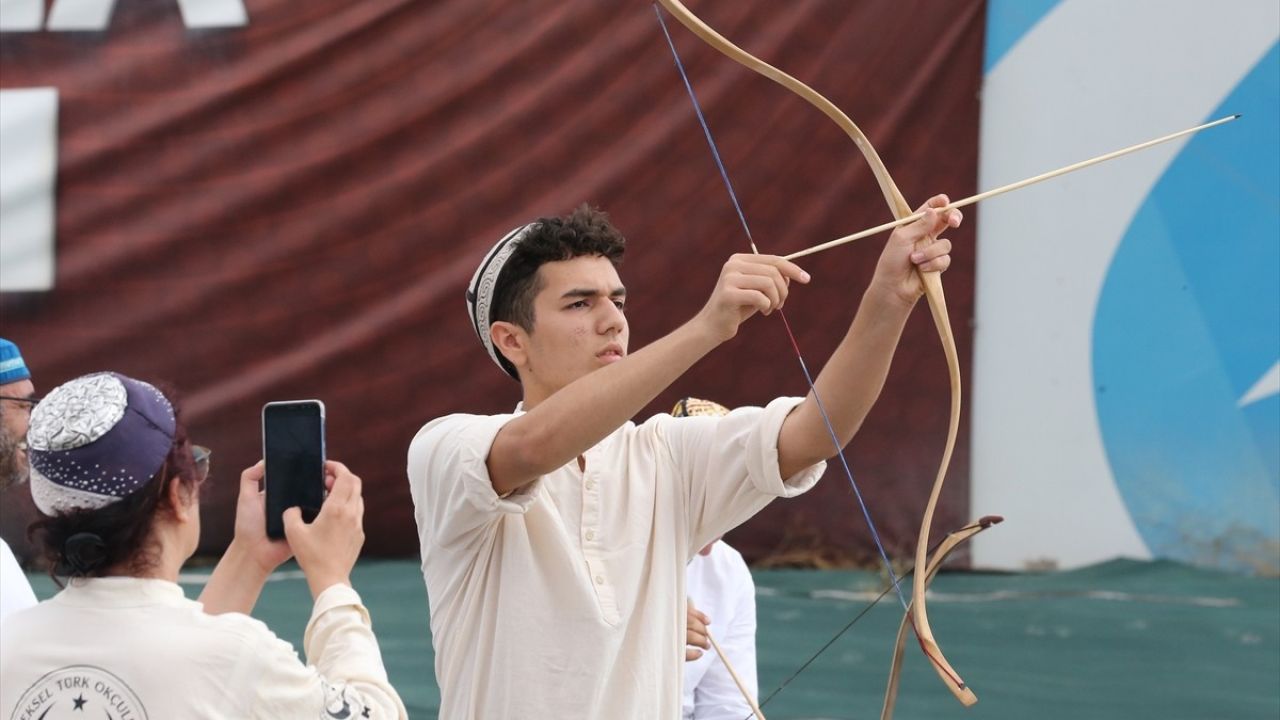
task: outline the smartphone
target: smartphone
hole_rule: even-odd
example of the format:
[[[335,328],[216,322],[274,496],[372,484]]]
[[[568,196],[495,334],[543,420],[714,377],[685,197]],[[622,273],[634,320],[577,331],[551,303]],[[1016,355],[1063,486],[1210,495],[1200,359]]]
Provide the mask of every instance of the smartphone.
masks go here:
[[[305,521],[313,521],[325,498],[325,408],[321,400],[308,400],[271,402],[264,405],[262,412],[263,454],[265,461],[265,503],[267,536],[272,539],[285,538],[283,512],[292,507],[301,507]]]

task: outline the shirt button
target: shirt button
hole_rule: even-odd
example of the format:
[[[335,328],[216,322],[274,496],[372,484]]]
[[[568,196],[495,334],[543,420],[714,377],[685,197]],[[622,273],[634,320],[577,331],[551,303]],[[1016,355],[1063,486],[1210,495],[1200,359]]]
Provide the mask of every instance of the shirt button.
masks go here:
[[[604,583],[604,578],[600,575],[596,575],[594,579],[595,579],[596,584],[601,585]]]
[[[585,535],[586,539],[589,541],[594,540],[595,536],[595,535],[594,531],[588,530]]]
[[[595,480],[586,480],[585,486],[587,490],[593,490],[595,487]]]

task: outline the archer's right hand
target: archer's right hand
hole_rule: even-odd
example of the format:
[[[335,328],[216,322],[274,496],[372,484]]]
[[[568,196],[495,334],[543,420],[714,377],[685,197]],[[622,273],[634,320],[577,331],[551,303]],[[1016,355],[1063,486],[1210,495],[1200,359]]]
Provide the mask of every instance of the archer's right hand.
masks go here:
[[[777,256],[752,254],[734,254],[724,265],[711,296],[696,318],[722,343],[735,336],[741,323],[756,313],[770,314],[784,305],[788,295],[789,284],[793,280],[805,285],[810,279],[809,274],[793,263]]]

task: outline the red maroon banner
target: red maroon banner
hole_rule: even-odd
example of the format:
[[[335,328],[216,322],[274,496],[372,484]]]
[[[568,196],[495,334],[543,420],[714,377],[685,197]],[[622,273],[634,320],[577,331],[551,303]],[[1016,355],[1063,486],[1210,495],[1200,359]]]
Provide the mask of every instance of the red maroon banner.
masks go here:
[[[465,315],[463,288],[487,247],[512,226],[588,202],[606,209],[630,240],[625,266],[633,350],[671,330],[701,308],[728,254],[749,251],[649,2],[590,0],[519,2],[365,0],[361,2],[246,0],[244,24],[222,26],[182,14],[178,2],[117,0],[96,29],[51,29],[59,2],[46,3],[39,28],[0,32],[0,90],[56,88],[55,272],[52,289],[0,295],[0,334],[20,343],[41,391],[84,372],[109,369],[179,387],[193,438],[213,448],[214,480],[205,495],[203,550],[216,551],[229,540],[237,474],[260,457],[260,408],[270,400],[318,398],[327,404],[329,451],[365,480],[369,555],[415,555],[418,547],[405,473],[405,451],[418,426],[442,413],[509,411],[520,388],[489,362]],[[984,2],[692,1],[690,7],[725,36],[829,96],[865,130],[912,204],[938,191],[960,198],[975,191]],[[716,53],[668,20],[761,251],[785,253],[883,222],[890,216],[871,173],[852,142],[814,107]],[[891,552],[903,556],[912,547],[946,434],[949,382],[939,342],[923,301],[908,326],[883,396],[848,450],[849,462]],[[869,532],[836,463],[818,487],[800,499],[775,503],[729,538],[750,557],[870,559]],[[806,390],[779,318],[758,318],[689,372],[644,413],[663,412],[685,394],[739,406]],[[846,330],[884,241],[881,236],[807,259],[814,283],[793,293],[786,312],[815,373]],[[970,357],[975,217],[970,213],[945,280],[965,378]],[[935,525],[949,530],[968,520],[968,413]],[[31,503],[22,487],[3,498],[3,534],[20,552]]]

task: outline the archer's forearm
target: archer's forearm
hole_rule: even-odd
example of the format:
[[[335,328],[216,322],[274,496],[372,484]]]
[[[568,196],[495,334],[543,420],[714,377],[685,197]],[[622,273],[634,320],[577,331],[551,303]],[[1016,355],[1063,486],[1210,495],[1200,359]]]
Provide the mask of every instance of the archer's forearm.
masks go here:
[[[487,461],[491,481],[498,494],[509,493],[576,458],[631,418],[695,363],[719,344],[720,340],[695,320],[687,323],[666,336],[618,362],[595,371],[567,385],[526,413],[508,423],[496,436]]]
[[[874,286],[866,292],[848,331],[814,383],[842,448],[853,438],[881,392],[904,326],[913,306],[888,293],[879,291]],[[837,453],[818,406],[811,394],[788,416],[780,432],[778,444],[780,473],[783,479]]]

